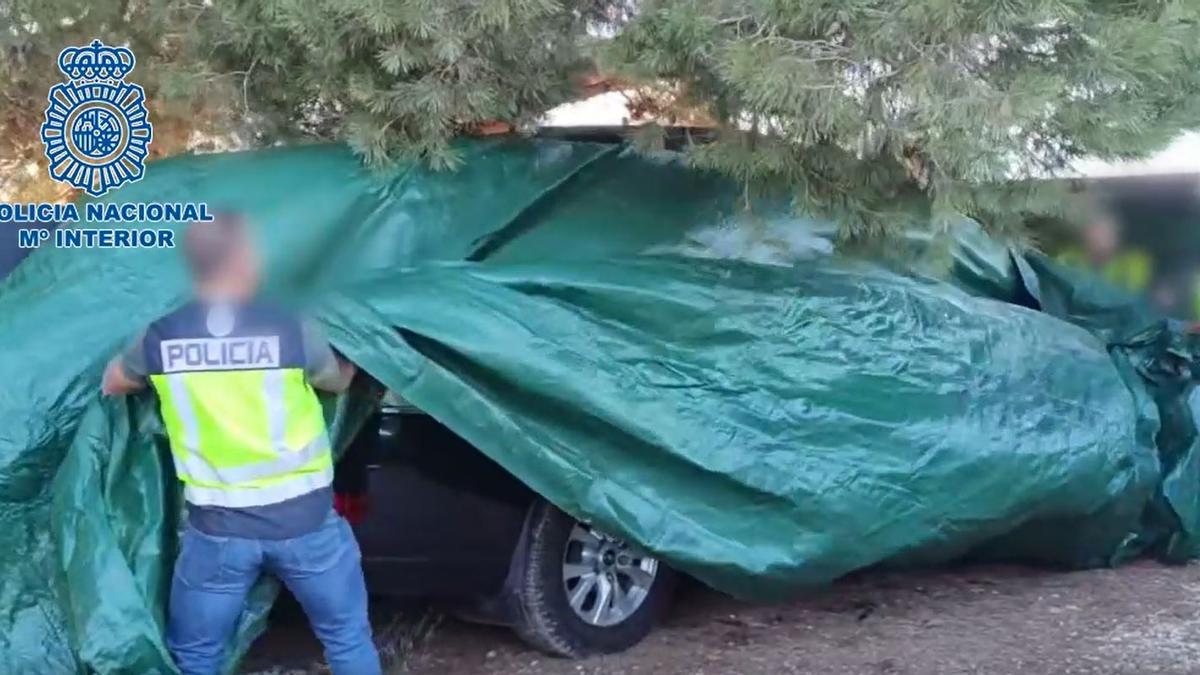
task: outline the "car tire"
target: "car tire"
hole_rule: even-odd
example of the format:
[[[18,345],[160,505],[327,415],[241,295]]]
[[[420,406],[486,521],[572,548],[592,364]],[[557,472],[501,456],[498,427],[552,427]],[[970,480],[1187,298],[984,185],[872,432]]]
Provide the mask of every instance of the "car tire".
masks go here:
[[[615,539],[596,534],[592,536],[633,552],[631,560],[645,560],[639,565],[655,567],[650,581],[642,583],[636,591],[640,600],[631,611],[607,616],[611,624],[600,625],[581,616],[581,612],[593,614],[599,594],[599,589],[591,591],[593,602],[579,610],[572,606],[569,593],[579,589],[586,579],[579,577],[572,589],[566,577],[577,567],[568,568],[567,557],[580,548],[578,527],[591,534],[590,529],[548,503],[540,501],[532,507],[523,573],[516,591],[522,614],[514,628],[520,637],[533,646],[552,655],[573,658],[624,651],[644,639],[669,608],[675,588],[675,574],[666,566]],[[612,576],[600,573],[607,578],[617,578],[615,583],[632,582],[632,578],[615,572]],[[621,589],[622,600],[629,601],[631,595]],[[610,584],[608,594],[617,593]]]

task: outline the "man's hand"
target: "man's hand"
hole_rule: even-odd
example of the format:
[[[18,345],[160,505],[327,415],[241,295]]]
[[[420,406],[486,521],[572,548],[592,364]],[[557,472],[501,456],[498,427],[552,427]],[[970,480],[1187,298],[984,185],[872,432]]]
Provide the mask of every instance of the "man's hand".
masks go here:
[[[348,389],[357,371],[357,366],[348,360],[338,355],[335,355],[335,360],[338,372],[338,376],[335,381],[330,382],[331,388],[326,388],[326,391],[333,393],[343,393]]]
[[[146,384],[142,381],[131,378],[125,373],[118,356],[110,361],[105,368],[101,386],[101,394],[108,396],[121,396],[141,390]]]
[[[329,350],[327,354],[327,359],[318,371],[309,374],[308,379],[309,383],[316,389],[330,393],[337,394],[345,392],[349,387],[357,371],[357,367],[351,362]]]
[[[342,392],[348,389],[354,377],[357,373],[357,366],[352,362],[339,356],[337,360],[340,375],[343,382]]]

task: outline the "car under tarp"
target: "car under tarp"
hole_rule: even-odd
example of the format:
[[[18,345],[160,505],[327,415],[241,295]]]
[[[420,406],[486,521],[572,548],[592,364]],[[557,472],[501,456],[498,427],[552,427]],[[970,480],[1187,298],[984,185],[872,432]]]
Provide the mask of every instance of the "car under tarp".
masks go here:
[[[640,156],[622,144],[493,138],[462,144],[463,168],[444,174],[411,164],[375,174],[339,145],[169,159],[150,165],[145,179],[109,195],[108,200],[202,202],[249,216],[278,288],[305,293],[336,347],[378,381],[455,431],[561,509],[634,541],[714,588],[748,598],[777,599],[875,565],[928,565],[971,559],[1020,561],[1069,568],[1111,565],[1141,554],[1179,562],[1196,556],[1200,515],[1191,340],[1120,293],[1036,255],[999,246],[966,221],[941,236],[909,237],[912,251],[940,249],[942,264],[887,264],[830,253],[830,226],[775,208],[746,209],[735,184],[688,168],[674,155]],[[151,393],[117,401],[96,395],[103,364],[138,328],[184,301],[187,284],[174,250],[46,249],[29,256],[0,286],[0,441],[0,672],[173,673],[162,639],[163,615],[182,504]],[[374,403],[365,377],[350,394],[327,402],[337,445],[344,446]],[[241,620],[230,665],[260,630],[276,588],[263,579]]]

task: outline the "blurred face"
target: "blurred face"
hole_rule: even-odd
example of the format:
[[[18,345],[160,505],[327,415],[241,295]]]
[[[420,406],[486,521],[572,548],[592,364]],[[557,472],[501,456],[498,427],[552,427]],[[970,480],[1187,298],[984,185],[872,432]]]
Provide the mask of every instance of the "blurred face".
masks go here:
[[[1105,260],[1115,255],[1120,244],[1119,232],[1116,225],[1110,218],[1101,218],[1091,222],[1083,231],[1084,246],[1089,256],[1096,260]]]
[[[260,262],[255,249],[248,236],[242,236],[232,251],[223,275],[226,283],[234,290],[244,294],[249,295],[257,290],[260,279]]]
[[[203,296],[217,296],[229,299],[248,299],[257,291],[260,280],[260,262],[255,249],[247,234],[238,232],[233,240],[209,250],[208,255],[217,256],[216,265],[210,273],[196,278],[195,283],[197,293]]]

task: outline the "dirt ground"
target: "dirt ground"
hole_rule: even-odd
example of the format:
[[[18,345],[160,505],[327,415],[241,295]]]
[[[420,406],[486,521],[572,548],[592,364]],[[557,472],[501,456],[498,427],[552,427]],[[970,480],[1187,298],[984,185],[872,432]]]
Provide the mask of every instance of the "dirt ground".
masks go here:
[[[668,621],[642,644],[627,653],[575,662],[547,657],[522,645],[506,629],[471,625],[445,618],[414,644],[403,644],[404,658],[391,657],[390,673],[414,675],[943,675],[1200,674],[1200,566],[1170,568],[1146,561],[1118,569],[1068,573],[995,566],[917,573],[871,573],[843,581],[827,592],[776,605],[749,605],[700,588],[685,589]],[[296,639],[307,642],[307,649],[317,651],[307,634],[294,638],[271,634],[255,649],[255,661],[263,666],[284,640],[296,655]],[[385,621],[381,633],[407,634]]]

